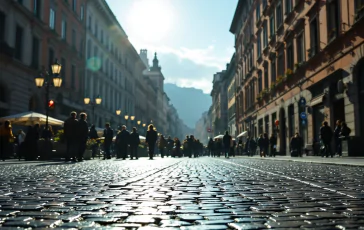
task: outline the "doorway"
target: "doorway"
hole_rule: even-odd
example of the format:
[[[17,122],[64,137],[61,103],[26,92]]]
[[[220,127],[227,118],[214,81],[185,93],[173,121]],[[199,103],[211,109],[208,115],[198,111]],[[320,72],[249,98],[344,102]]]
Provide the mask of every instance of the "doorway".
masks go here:
[[[361,118],[364,118],[364,76],[364,59],[362,59],[358,64],[357,77],[356,75],[358,82],[358,89],[359,115],[360,132],[360,136],[364,137],[364,119]]]
[[[279,130],[280,148],[280,153],[284,155],[286,155],[286,121],[285,112],[284,108],[281,108],[279,112]]]
[[[335,125],[337,120],[344,121],[345,121],[345,109],[344,98],[343,98],[335,101],[334,100],[333,107],[333,113],[334,123]]]

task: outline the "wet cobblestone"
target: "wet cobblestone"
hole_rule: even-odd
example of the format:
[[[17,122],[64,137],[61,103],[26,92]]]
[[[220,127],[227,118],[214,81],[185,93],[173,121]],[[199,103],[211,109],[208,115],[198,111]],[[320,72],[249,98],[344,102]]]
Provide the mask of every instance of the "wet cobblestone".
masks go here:
[[[364,167],[358,167],[275,161],[250,160],[239,158],[226,160],[222,159],[201,158],[197,159],[166,159],[130,161],[101,161],[97,160],[78,163],[63,163],[57,162],[5,164],[0,164],[0,229],[26,228],[85,229],[253,229],[265,229],[269,228],[280,229],[364,229]]]

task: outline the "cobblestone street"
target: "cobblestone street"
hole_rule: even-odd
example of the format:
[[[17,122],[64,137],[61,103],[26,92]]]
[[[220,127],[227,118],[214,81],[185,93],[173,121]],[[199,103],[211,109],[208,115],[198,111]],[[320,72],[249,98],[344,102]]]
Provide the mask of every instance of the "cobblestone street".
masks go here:
[[[272,228],[351,229],[364,228],[364,167],[316,164],[309,163],[238,158],[234,159],[200,157],[196,159],[158,159],[151,161],[146,159],[121,161],[115,160],[104,161],[94,160],[77,163],[49,162],[5,162],[0,165],[0,218],[1,229],[10,229],[16,227],[30,228],[93,229],[97,228],[134,229],[152,229],[156,228],[175,229],[259,229]]]

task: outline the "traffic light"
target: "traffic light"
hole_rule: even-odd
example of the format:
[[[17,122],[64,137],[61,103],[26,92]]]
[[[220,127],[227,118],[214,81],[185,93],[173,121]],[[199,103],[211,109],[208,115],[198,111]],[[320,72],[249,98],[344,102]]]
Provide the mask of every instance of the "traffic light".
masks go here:
[[[48,106],[50,109],[54,109],[55,104],[54,100],[49,100],[48,102]]]

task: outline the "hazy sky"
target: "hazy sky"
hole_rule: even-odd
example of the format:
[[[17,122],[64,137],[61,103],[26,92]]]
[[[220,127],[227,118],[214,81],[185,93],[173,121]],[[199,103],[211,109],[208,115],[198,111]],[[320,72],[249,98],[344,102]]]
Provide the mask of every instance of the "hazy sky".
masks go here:
[[[174,83],[180,86],[191,87],[202,89],[206,93],[210,93],[212,86],[212,80],[213,74],[225,68],[227,63],[229,62],[234,51],[234,36],[229,31],[230,26],[238,0],[107,0],[110,7],[126,32],[131,42],[137,51],[141,49],[147,49],[150,63],[151,64],[154,52],[157,52],[159,62],[162,67],[162,71],[166,79],[165,82]]]

